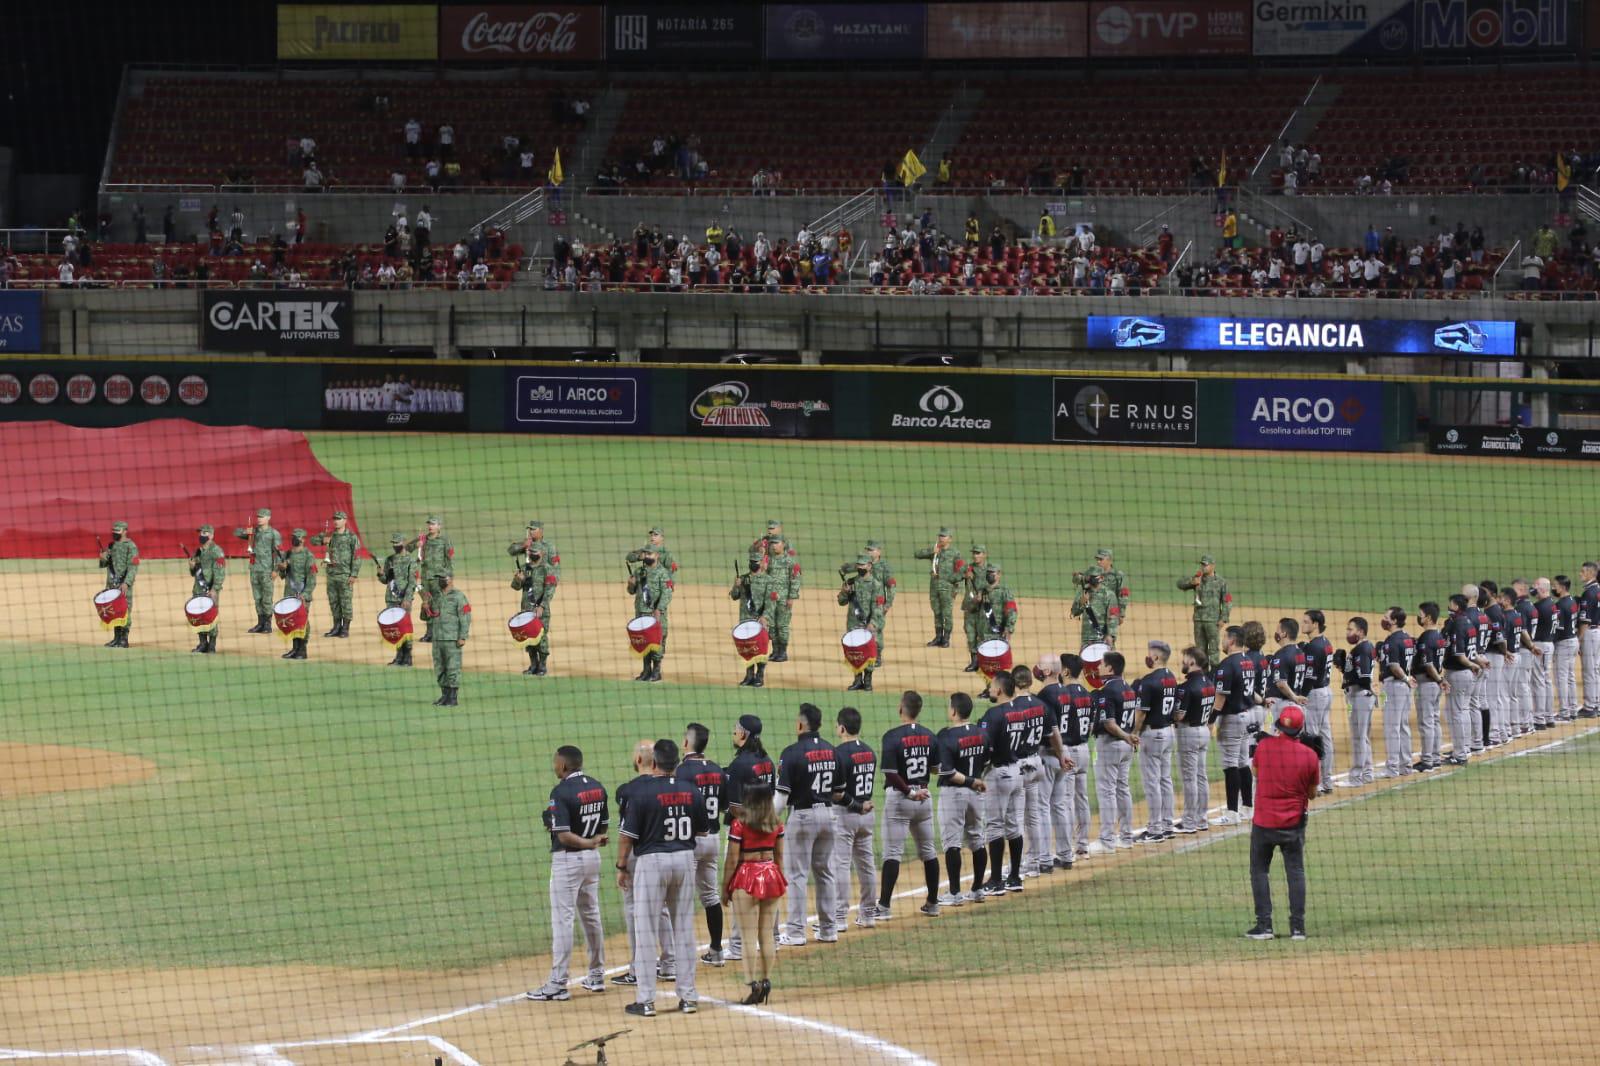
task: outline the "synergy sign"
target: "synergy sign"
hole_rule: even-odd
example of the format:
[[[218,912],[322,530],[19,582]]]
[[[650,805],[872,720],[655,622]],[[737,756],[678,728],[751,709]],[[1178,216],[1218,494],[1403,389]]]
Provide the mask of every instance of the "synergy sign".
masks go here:
[[[1467,358],[1516,358],[1515,322],[1474,320],[1443,323],[1393,320],[1267,319],[1263,318],[1098,316],[1088,317],[1087,337],[1090,348],[1205,351],[1308,352],[1433,355]]]

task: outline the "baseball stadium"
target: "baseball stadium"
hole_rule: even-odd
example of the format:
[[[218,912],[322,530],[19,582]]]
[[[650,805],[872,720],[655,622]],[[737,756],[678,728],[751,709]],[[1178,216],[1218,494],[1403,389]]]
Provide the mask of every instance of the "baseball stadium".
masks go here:
[[[1230,0],[768,4],[162,3],[115,9],[73,1],[7,10],[0,157],[0,503],[0,1061],[164,1066],[845,1063],[1599,1062],[1600,576],[1600,6],[1575,0],[1377,0],[1276,5]]]

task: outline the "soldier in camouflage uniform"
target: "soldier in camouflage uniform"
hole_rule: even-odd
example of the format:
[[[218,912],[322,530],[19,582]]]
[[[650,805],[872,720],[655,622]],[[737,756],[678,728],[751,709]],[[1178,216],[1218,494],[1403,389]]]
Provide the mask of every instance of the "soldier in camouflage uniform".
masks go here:
[[[978,644],[997,638],[1013,643],[1018,618],[1017,603],[1012,592],[1002,579],[1002,570],[998,565],[991,564],[984,566],[981,605],[974,613],[979,621],[979,633]]]
[[[645,545],[639,551],[641,567],[631,572],[626,591],[634,597],[634,617],[649,614],[661,622],[660,650],[644,656],[641,672],[634,681],[662,682],[661,666],[668,640],[668,612],[674,588],[672,579],[660,562],[659,550],[651,545]]]
[[[1071,617],[1082,618],[1080,638],[1084,644],[1103,642],[1114,647],[1121,622],[1121,605],[1119,595],[1103,569],[1096,567],[1078,576],[1080,586],[1070,610]]]
[[[384,561],[380,571],[380,579],[385,583],[385,607],[403,607],[409,616],[417,583],[419,570],[416,558],[409,553],[404,535],[398,533],[391,535],[392,552]],[[408,667],[413,665],[413,638],[408,635],[402,639],[391,662],[386,665]]]
[[[272,629],[271,617],[275,601],[273,580],[282,554],[282,536],[270,526],[271,511],[267,507],[257,510],[253,529],[236,528],[234,532],[236,537],[247,542],[246,552],[250,556],[249,575],[258,623],[247,633],[270,633]]]
[[[327,591],[334,626],[323,637],[347,638],[353,614],[353,584],[359,574],[361,544],[356,534],[348,530],[348,514],[341,510],[333,514],[334,531],[312,537],[311,544],[327,546],[323,561],[327,572]]]
[[[419,549],[419,559],[422,602],[422,613],[426,626],[422,643],[431,643],[433,639],[433,624],[438,615],[432,604],[432,597],[442,576],[453,576],[453,563],[454,549],[450,538],[442,530],[442,522],[437,515],[427,517],[425,533],[407,543],[408,548]]]
[[[892,565],[883,558],[882,541],[876,538],[867,540],[864,552],[873,560],[872,575],[880,585],[884,596],[884,623],[877,640],[878,648],[878,667],[885,663],[885,654],[887,617],[892,610],[897,594],[897,582]],[[847,576],[845,567],[840,568],[841,577]]]
[[[560,562],[559,552],[547,538],[541,520],[529,520],[527,525],[525,539],[508,545],[507,554],[514,557],[520,555],[526,558],[534,548],[538,548],[545,566],[559,578]]]
[[[1085,583],[1084,578],[1088,575],[1098,572],[1102,583],[1110,587],[1115,593],[1119,609],[1118,613],[1122,622],[1126,622],[1131,595],[1131,591],[1125,573],[1115,566],[1112,548],[1099,548],[1096,553],[1094,563],[1091,569],[1073,576],[1081,588]]]
[[[760,551],[752,550],[748,558],[748,571],[735,579],[729,594],[739,605],[739,622],[757,620],[770,631],[775,610],[786,590],[787,575],[769,570],[766,565],[766,557]],[[748,665],[740,686],[763,687],[766,661]]]
[[[873,575],[873,559],[865,553],[857,558],[853,568],[853,576],[845,580],[836,596],[838,604],[847,608],[844,624],[844,632],[862,628],[868,629],[880,640],[884,622],[885,601],[884,588]],[[846,691],[872,691],[872,676],[875,662],[859,672]]]
[[[307,607],[307,635],[293,639],[292,649],[280,658],[302,660],[307,658],[311,606],[317,581],[318,567],[315,558],[306,545],[307,537],[305,529],[295,528],[291,535],[291,548],[284,556],[279,572],[285,581],[285,596],[300,597]]]
[[[966,582],[968,568],[965,560],[951,546],[953,531],[947,527],[940,527],[935,544],[931,547],[918,549],[913,558],[930,561],[929,601],[935,624],[935,636],[925,646],[948,648],[953,629],[953,606],[957,588]]]
[[[521,592],[520,611],[531,611],[543,622],[540,641],[525,643],[530,665],[524,673],[529,676],[546,676],[548,658],[551,650],[550,633],[552,614],[552,602],[559,585],[558,565],[552,561],[553,550],[541,539],[530,539],[522,545],[512,545],[521,550],[517,571],[512,580],[512,587]],[[529,530],[533,530],[537,523],[530,523]]]
[[[110,647],[127,648],[133,607],[133,587],[140,563],[137,546],[128,535],[128,524],[124,521],[115,521],[112,526],[112,542],[110,546],[102,548],[98,557],[98,565],[107,571],[105,589],[119,588],[127,600],[127,613],[122,625],[114,628],[112,639],[103,646]]]
[[[787,577],[783,598],[776,606],[771,627],[774,645],[770,662],[784,662],[788,660],[787,652],[794,601],[799,597],[801,590],[801,569],[794,546],[783,533],[781,521],[768,520],[766,534],[752,543],[752,550],[761,550],[767,557],[768,570]]]
[[[983,630],[981,612],[986,594],[985,571],[989,564],[985,545],[973,544],[969,550],[970,560],[964,569],[961,580],[963,589],[962,604],[964,627],[970,662],[963,668],[963,672],[977,672],[977,646],[985,637],[980,635]]]
[[[675,581],[678,568],[673,555],[664,543],[664,532],[660,526],[650,528],[647,537],[647,543],[657,549],[661,567],[665,569],[669,576]],[[635,549],[626,554],[625,561],[629,563],[636,563],[640,561],[641,549]]]
[[[191,597],[208,596],[220,604],[220,593],[226,577],[226,555],[215,542],[213,525],[203,525],[196,530],[199,541],[196,551],[189,557],[189,569],[193,579]],[[197,645],[191,652],[206,654],[215,653],[219,622],[213,622],[210,628],[199,632]]]
[[[464,594],[454,586],[452,573],[442,573],[436,579],[434,601],[436,624],[432,653],[437,682],[441,691],[440,698],[434,702],[434,706],[457,706],[464,647],[469,635],[471,622],[471,607]]]
[[[1193,629],[1195,646],[1206,658],[1206,665],[1214,669],[1220,661],[1219,627],[1228,623],[1231,613],[1231,599],[1225,579],[1216,573],[1213,556],[1206,554],[1199,558],[1200,569],[1191,577],[1177,580],[1177,589],[1194,592]]]

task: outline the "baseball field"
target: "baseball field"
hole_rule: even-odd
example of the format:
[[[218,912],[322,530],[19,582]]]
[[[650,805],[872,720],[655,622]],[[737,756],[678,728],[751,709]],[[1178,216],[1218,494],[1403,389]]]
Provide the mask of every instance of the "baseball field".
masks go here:
[[[520,999],[548,973],[548,839],[540,824],[556,745],[580,745],[589,772],[613,788],[631,776],[627,755],[638,738],[679,737],[690,720],[712,727],[711,758],[728,762],[736,716],[760,714],[772,751],[788,742],[799,701],[861,708],[870,741],[892,726],[900,690],[921,690],[937,730],[945,693],[977,690],[959,631],[950,649],[932,649],[926,571],[910,557],[942,525],[987,548],[1019,601],[1018,662],[1080,646],[1070,575],[1107,546],[1130,577],[1134,600],[1119,643],[1135,666],[1148,639],[1190,643],[1190,596],[1174,587],[1209,552],[1232,589],[1234,622],[1325,609],[1336,640],[1349,616],[1446,598],[1466,580],[1573,574],[1594,555],[1600,484],[1573,465],[1392,455],[320,433],[310,441],[324,467],[353,486],[356,524],[375,554],[437,513],[455,544],[458,585],[474,606],[459,707],[439,709],[425,644],[411,670],[392,668],[373,621],[383,602],[371,559],[362,564],[351,638],[328,640],[325,593],[315,595],[309,662],[283,662],[279,637],[243,633],[254,621],[239,560],[223,590],[219,656],[197,656],[182,611],[191,584],[182,560],[151,559],[138,578],[131,649],[110,650],[89,602],[104,580],[85,544],[54,560],[0,560],[11,620],[0,634],[0,1058],[183,1064],[562,1063],[568,1047],[625,1026],[625,989],[546,1005]],[[737,964],[701,971],[702,1012],[638,1022],[608,1050],[613,1064],[698,1063],[744,1054],[775,1063],[941,1062],[1544,1061],[1593,1059],[1600,1023],[1585,1006],[1600,975],[1600,908],[1590,884],[1600,856],[1600,736],[1586,719],[1521,739],[1459,769],[1337,792],[1312,804],[1309,941],[1249,942],[1248,829],[1223,829],[1101,858],[1028,883],[1024,893],[919,919],[909,902],[887,926],[780,953],[772,1001],[761,1009],[728,1006],[745,992]],[[766,689],[737,688],[731,572],[770,518],[781,519],[805,569],[788,663],[769,666]],[[836,567],[879,537],[900,583],[874,693],[847,693]],[[663,685],[634,684],[622,556],[659,524],[679,565]],[[562,557],[548,678],[532,678],[504,623],[518,605],[505,548],[536,518]],[[616,885],[602,879],[608,966],[627,965]],[[230,532],[241,516],[208,514],[199,472],[192,518]],[[1336,742],[1345,769],[1343,701],[1335,699]]]

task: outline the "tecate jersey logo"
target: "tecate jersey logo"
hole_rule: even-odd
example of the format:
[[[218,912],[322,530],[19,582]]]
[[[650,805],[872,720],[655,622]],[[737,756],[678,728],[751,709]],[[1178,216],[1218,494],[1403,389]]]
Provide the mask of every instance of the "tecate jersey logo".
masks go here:
[[[558,14],[548,11],[537,12],[525,19],[491,20],[487,11],[480,11],[468,21],[461,34],[460,43],[463,51],[470,54],[494,53],[507,55],[560,54],[573,52],[578,44],[574,27],[579,16],[575,13]]]
[[[277,333],[287,339],[339,339],[342,333],[334,316],[340,304],[330,301],[278,299],[263,299],[238,303],[224,300],[214,304],[209,313],[210,324],[218,330],[228,332],[243,330]]]

